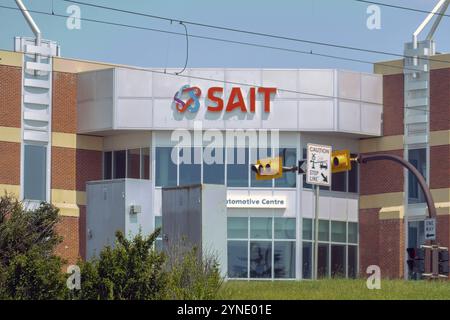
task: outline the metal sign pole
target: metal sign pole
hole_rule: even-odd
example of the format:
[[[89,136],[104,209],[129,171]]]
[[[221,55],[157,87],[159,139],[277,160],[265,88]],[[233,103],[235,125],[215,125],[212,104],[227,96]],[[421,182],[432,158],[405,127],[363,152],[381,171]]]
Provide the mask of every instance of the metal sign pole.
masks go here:
[[[318,279],[318,249],[319,221],[319,198],[320,186],[316,184],[315,189],[315,210],[314,231],[314,274],[313,279],[316,280]]]

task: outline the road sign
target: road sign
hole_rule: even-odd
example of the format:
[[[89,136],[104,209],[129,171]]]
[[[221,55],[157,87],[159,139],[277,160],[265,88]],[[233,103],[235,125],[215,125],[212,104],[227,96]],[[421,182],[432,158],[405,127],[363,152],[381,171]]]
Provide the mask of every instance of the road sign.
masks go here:
[[[430,219],[425,219],[424,224],[424,228],[425,240],[436,240],[436,219],[434,218],[428,218]]]
[[[298,174],[305,174],[307,169],[306,160],[299,160],[298,165]]]
[[[331,146],[318,145],[314,144],[307,144],[307,159],[306,182],[310,184],[326,186],[331,186],[331,156],[332,150]]]

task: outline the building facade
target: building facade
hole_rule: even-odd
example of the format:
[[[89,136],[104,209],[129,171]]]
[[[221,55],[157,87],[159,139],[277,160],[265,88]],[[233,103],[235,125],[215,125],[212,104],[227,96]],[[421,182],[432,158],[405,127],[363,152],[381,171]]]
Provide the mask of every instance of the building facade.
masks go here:
[[[375,74],[335,70],[283,69],[189,69],[177,76],[174,70],[150,70],[60,58],[53,43],[46,43],[52,56],[45,62],[48,66],[30,64],[32,46],[24,41],[18,44],[19,52],[0,51],[0,147],[3,152],[0,161],[0,187],[22,199],[31,207],[43,199],[60,208],[61,222],[58,227],[64,240],[57,250],[70,264],[88,256],[90,241],[100,236],[90,224],[87,185],[122,180],[141,180],[140,196],[124,206],[141,205],[145,223],[124,211],[123,218],[135,233],[138,225],[146,234],[161,224],[161,188],[201,183],[227,185],[227,210],[228,278],[309,279],[312,273],[314,193],[301,175],[288,173],[278,180],[257,181],[249,166],[261,157],[281,155],[286,166],[305,158],[306,143],[330,145],[335,149],[349,149],[351,153],[391,153],[403,156],[403,73],[400,62],[391,62],[392,67],[375,66]],[[420,243],[426,210],[416,183],[410,181],[404,193],[404,173],[397,165],[383,162],[355,166],[348,172],[333,174],[331,188],[321,188],[319,211],[319,276],[354,277],[364,273],[368,265],[380,265],[383,276],[400,277],[404,274],[405,230],[403,220],[405,213],[413,217],[408,220],[408,242]],[[449,140],[450,70],[444,64],[432,67],[430,84],[431,98],[431,134],[429,162],[420,145],[410,151],[409,159],[419,168],[430,168],[429,182],[438,210],[438,242],[449,245],[450,159]],[[180,106],[174,98],[183,86],[200,89],[196,99],[188,94]],[[212,151],[208,149],[213,139],[230,137],[234,143]],[[224,160],[211,163],[207,157],[212,155]],[[179,112],[180,107],[199,109]],[[109,226],[106,213],[102,225]],[[103,236],[105,244],[112,239]]]

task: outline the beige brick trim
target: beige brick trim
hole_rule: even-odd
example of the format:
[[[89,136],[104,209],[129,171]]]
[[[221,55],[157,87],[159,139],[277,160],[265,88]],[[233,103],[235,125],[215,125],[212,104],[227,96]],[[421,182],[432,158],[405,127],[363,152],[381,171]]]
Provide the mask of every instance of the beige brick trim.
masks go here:
[[[53,71],[57,72],[76,73],[86,72],[91,71],[108,69],[113,68],[120,65],[103,63],[99,62],[70,59],[65,58],[53,57]]]
[[[21,128],[9,127],[0,126],[0,141],[4,142],[8,142],[21,143]]]
[[[5,192],[9,194],[11,194],[18,199],[20,199],[20,185],[1,184],[0,185],[0,196],[3,196]]]
[[[404,192],[395,192],[393,193],[387,193],[370,195],[366,195],[360,196],[359,205],[361,209],[382,208],[387,207],[396,207],[403,206],[404,196]]]
[[[434,201],[436,203],[445,203],[450,202],[450,188],[443,188],[439,189],[431,189],[431,193]]]
[[[403,69],[403,60],[398,60],[384,61],[374,64],[374,73],[386,75],[399,74],[403,73],[402,67]],[[431,70],[449,68],[450,54],[442,54],[433,56],[433,61],[431,61]]]
[[[103,138],[101,137],[85,135],[81,135],[66,133],[56,132],[52,132],[52,146],[68,148],[81,149],[99,151],[103,151]]]
[[[59,209],[59,214],[60,216],[71,217],[79,217],[80,215],[80,210],[78,206],[79,205],[74,204],[58,203],[53,203],[53,205]]]
[[[82,191],[69,190],[57,189],[51,189],[51,202],[54,204],[58,203],[61,204],[71,204],[86,205],[86,192]]]
[[[430,147],[444,145],[449,145],[450,143],[450,130],[443,130],[439,131],[431,131],[430,134]]]
[[[0,50],[0,65],[5,65],[9,66],[22,67],[23,56],[22,53],[9,51]]]
[[[393,207],[384,207],[380,209],[379,216],[379,220],[401,219],[403,219],[404,215],[404,206],[395,206]]]
[[[366,153],[383,151],[398,150],[403,149],[403,135],[396,135],[394,136],[388,136],[376,138],[365,139],[361,139],[359,143],[359,149],[361,153]]]

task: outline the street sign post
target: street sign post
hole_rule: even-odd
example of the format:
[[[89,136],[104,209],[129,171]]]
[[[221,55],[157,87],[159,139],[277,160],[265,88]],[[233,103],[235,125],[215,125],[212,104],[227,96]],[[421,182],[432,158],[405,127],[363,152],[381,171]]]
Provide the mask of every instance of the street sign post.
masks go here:
[[[306,174],[306,182],[309,184],[315,185],[315,212],[314,235],[314,264],[313,279],[318,279],[318,240],[319,218],[319,198],[320,186],[331,186],[331,158],[332,150],[331,146],[327,146],[312,144],[307,144],[307,151]]]
[[[424,228],[425,240],[436,240],[436,219],[434,218],[428,218],[430,219],[425,219],[424,224]]]

